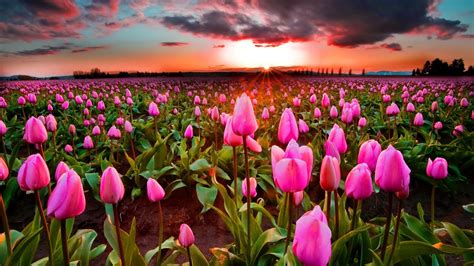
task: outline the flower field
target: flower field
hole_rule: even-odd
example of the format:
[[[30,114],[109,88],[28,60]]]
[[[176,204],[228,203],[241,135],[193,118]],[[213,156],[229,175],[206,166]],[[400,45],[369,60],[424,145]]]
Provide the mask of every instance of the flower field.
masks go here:
[[[474,78],[404,78],[348,77],[328,78],[272,76],[265,75],[246,78],[143,78],[88,80],[54,80],[5,82],[0,89],[0,204],[2,223],[0,239],[0,265],[327,265],[472,265],[474,261],[474,197],[473,193],[474,145]]]

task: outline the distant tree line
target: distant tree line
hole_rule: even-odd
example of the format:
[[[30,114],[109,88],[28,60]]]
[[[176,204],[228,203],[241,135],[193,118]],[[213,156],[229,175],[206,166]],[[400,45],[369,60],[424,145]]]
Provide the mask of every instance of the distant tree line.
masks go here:
[[[251,73],[234,71],[228,72],[180,72],[182,71],[176,72],[129,72],[123,71],[116,73],[111,73],[103,72],[98,68],[93,68],[90,72],[80,71],[74,71],[73,75],[75,79],[90,79],[115,78],[138,77],[226,77],[243,76]]]
[[[437,58],[432,61],[427,60],[424,65],[422,69],[418,68],[412,70],[412,76],[453,76],[470,75],[474,75],[474,70],[473,66],[469,66],[465,72],[465,66],[464,62],[462,58],[458,59],[454,59],[450,65],[448,62],[445,62],[438,58]]]
[[[337,76],[347,75],[351,76],[352,74],[352,69],[349,69],[347,73],[343,73],[341,68],[338,69],[337,73],[336,74],[333,68],[330,69],[328,68],[318,68],[314,70],[312,69],[302,69],[290,70],[286,72],[287,74],[297,76],[301,75],[310,76],[334,76],[339,75]],[[361,73],[361,75],[365,75],[365,69],[363,69]]]

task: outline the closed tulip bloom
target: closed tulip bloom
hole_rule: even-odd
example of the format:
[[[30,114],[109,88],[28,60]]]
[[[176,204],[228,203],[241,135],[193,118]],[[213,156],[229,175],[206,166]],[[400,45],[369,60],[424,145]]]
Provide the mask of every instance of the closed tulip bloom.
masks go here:
[[[330,103],[330,100],[327,94],[325,93],[324,93],[321,100],[321,105],[324,109],[325,108],[329,107]]]
[[[19,170],[18,175],[18,182],[20,189],[24,191],[37,190],[41,189],[45,187],[49,184],[50,180],[50,175],[49,170],[44,160],[40,154],[35,154],[29,156],[23,163]]]
[[[400,111],[398,107],[395,103],[390,104],[392,105],[387,106],[386,110],[386,114],[389,116],[396,116],[398,115]]]
[[[317,99],[315,94],[312,94],[310,97],[309,101],[311,102],[309,103],[314,103],[318,100]]]
[[[184,137],[188,139],[192,139],[193,137],[193,129],[192,125],[188,125],[185,131],[184,136]]]
[[[448,163],[445,158],[437,157],[433,162],[429,157],[426,169],[426,174],[434,179],[445,179],[448,175]]]
[[[328,140],[334,143],[334,144],[337,148],[339,153],[342,154],[346,152],[347,150],[347,143],[345,138],[345,134],[342,128],[341,128],[336,124],[334,124],[329,134]]]
[[[344,105],[344,108],[342,110],[341,117],[341,121],[345,123],[346,124],[351,124],[353,120],[352,108],[349,106],[348,108],[347,105]]]
[[[67,144],[64,149],[65,152],[68,153],[72,153],[73,151],[73,147],[71,145]]]
[[[303,200],[304,196],[304,191],[300,191],[298,192],[294,192],[293,195],[293,203],[295,206],[299,206]]]
[[[8,130],[8,129],[5,124],[1,119],[0,121],[0,137],[1,137],[5,136]]]
[[[224,130],[224,144],[227,145],[235,147],[239,146],[243,144],[242,137],[235,134],[233,130],[232,129],[232,123],[233,117],[231,116],[229,116]]]
[[[83,213],[85,209],[86,205],[85,197],[81,180],[80,176],[72,169],[71,169],[64,173],[58,181],[56,186],[52,192],[48,200],[47,211],[48,216],[51,216],[57,219],[62,220],[75,217]]]
[[[375,172],[375,181],[378,186],[384,190],[388,192],[394,192],[406,190],[409,185],[410,179],[410,174],[411,170],[405,162],[402,153],[393,147],[394,146],[389,145],[389,147],[380,153],[377,162]]]
[[[321,112],[319,108],[317,107],[316,106],[313,113],[313,117],[316,119],[319,119],[321,116]]]
[[[48,138],[47,132],[45,127],[44,125],[39,119],[34,117],[30,117],[26,123],[23,138],[25,141],[31,144],[41,144],[45,142]]]
[[[90,149],[94,148],[94,144],[92,138],[90,136],[86,136],[84,139],[83,147],[86,149]]]
[[[337,158],[338,161],[340,161],[340,155],[338,151],[336,146],[332,142],[327,140],[326,142],[325,140],[324,147],[325,151],[325,155],[333,156],[333,157]]]
[[[251,197],[255,197],[257,194],[256,190],[257,184],[257,182],[255,178],[251,177],[249,181],[250,181],[250,190],[247,189],[247,182],[245,179],[242,183],[242,192],[245,197],[246,197],[249,192]]]
[[[70,124],[68,130],[71,135],[75,135],[76,133],[76,128],[74,124]]]
[[[124,196],[125,189],[121,179],[120,175],[114,167],[107,167],[104,171],[101,177],[100,184],[100,196],[101,200],[105,203],[114,204],[118,203]]]
[[[220,116],[219,115],[219,111],[217,106],[215,106],[211,109],[211,113],[210,115],[212,120],[215,121],[219,120]]]
[[[57,128],[57,122],[55,118],[52,114],[49,114],[46,118],[46,129],[50,132],[56,132]]]
[[[55,180],[58,181],[61,176],[65,173],[69,171],[69,168],[67,164],[62,161],[60,162],[59,162],[56,168],[55,173]]]
[[[17,102],[20,106],[24,106],[26,103],[26,99],[22,96],[20,96],[17,101]]]
[[[417,113],[415,116],[413,123],[413,125],[418,126],[423,126],[424,122],[423,115],[421,113]]]
[[[97,105],[97,109],[100,111],[104,111],[105,109],[105,103],[103,101],[99,101]]]
[[[296,98],[293,98],[293,106],[298,107],[301,105],[301,99],[298,98],[298,97],[294,97]]]
[[[434,128],[437,130],[439,130],[443,128],[443,126],[442,122],[438,121],[434,124]]]
[[[469,100],[468,102],[467,98],[462,98],[460,102],[460,105],[463,107],[468,107],[469,105]]]
[[[65,101],[61,104],[61,108],[64,110],[67,110],[69,107],[69,101]]]
[[[327,220],[324,214],[318,205],[311,211],[306,213],[297,220],[292,248],[294,254],[303,265],[312,266],[323,266],[327,265],[331,257],[331,230],[327,224]]]
[[[113,126],[108,130],[107,135],[110,139],[119,139],[121,138],[121,134],[120,130],[115,127],[117,126]]]
[[[349,173],[346,179],[345,184],[345,191],[348,197],[353,198],[357,200],[362,200],[370,197],[373,192],[373,189],[371,175],[371,171],[366,163],[362,163],[355,166]]]
[[[195,238],[192,229],[186,224],[181,224],[180,229],[179,237],[178,238],[179,242],[183,247],[187,248],[194,244],[195,240]]]
[[[309,127],[304,120],[301,119],[300,118],[298,122],[299,132],[304,133],[306,133],[310,131]]]
[[[151,178],[149,178],[147,182],[147,191],[148,199],[152,202],[157,202],[162,200],[165,196],[165,192],[161,185],[155,179]]]
[[[358,126],[361,128],[364,128],[366,126],[367,122],[366,118],[365,117],[361,117],[363,118],[360,118],[358,122]]]
[[[233,115],[232,124],[232,129],[235,134],[242,136],[247,136],[252,134],[256,131],[258,126],[254,112],[252,103],[250,99],[244,92],[237,100],[235,104]]]
[[[415,112],[415,105],[414,107],[413,103],[410,102],[410,104],[409,102],[406,108],[407,112]]]
[[[131,122],[127,120],[126,122],[125,120],[124,127],[126,132],[130,134],[133,132],[133,126]]]
[[[334,119],[338,117],[338,111],[336,107],[335,106],[331,106],[330,111],[330,117]]]
[[[340,172],[340,166],[339,162],[336,158],[332,156],[326,155],[323,159],[320,172],[320,184],[322,188],[326,191],[332,191],[336,190],[339,186],[340,181],[341,177]]]
[[[292,139],[297,140],[299,136],[299,132],[295,116],[290,108],[286,108],[283,112],[279,123],[278,132],[278,138],[281,143],[285,144],[289,143]]]
[[[201,103],[201,100],[199,96],[197,94],[194,98],[194,104],[197,105]]]
[[[196,117],[200,117],[201,115],[201,111],[198,105],[197,107],[196,105],[194,113]]]
[[[254,152],[259,153],[262,151],[262,147],[261,146],[256,140],[249,136],[247,136],[246,141],[247,141],[247,145],[250,150]]]
[[[357,159],[358,164],[365,163],[366,163],[371,171],[375,171],[376,166],[378,158],[381,152],[381,145],[375,140],[368,140],[363,143],[359,149],[358,160]]]
[[[7,165],[3,157],[0,157],[0,181],[4,181],[8,178],[9,174],[9,170]]]
[[[152,102],[149,104],[148,111],[149,115],[155,117],[159,115],[160,113],[157,105],[155,104],[157,103]]]
[[[270,118],[269,111],[266,107],[265,107],[262,112],[261,118],[264,120],[268,120]]]
[[[464,131],[464,127],[461,125],[457,125],[452,132],[453,135],[458,136],[462,135]]]

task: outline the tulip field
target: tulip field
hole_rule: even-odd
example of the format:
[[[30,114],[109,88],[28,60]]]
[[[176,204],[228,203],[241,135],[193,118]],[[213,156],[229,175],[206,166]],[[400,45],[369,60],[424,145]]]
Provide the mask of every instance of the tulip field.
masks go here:
[[[0,84],[0,210],[1,216],[0,265],[288,265],[474,265],[474,78],[293,77],[260,75],[229,78],[130,78],[118,79],[11,81]]]

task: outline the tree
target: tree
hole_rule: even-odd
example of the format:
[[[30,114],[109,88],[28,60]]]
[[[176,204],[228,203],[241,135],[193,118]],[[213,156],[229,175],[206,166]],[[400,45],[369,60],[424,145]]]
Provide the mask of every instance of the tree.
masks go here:
[[[449,73],[452,75],[462,75],[464,72],[465,68],[464,63],[462,58],[458,59],[455,59],[453,60],[451,65],[449,65]]]
[[[342,75],[342,68],[339,68],[338,74],[341,75]]]
[[[362,76],[365,76],[365,69],[363,69],[362,72]]]
[[[349,69],[348,75],[352,75],[352,69]]]
[[[429,60],[427,60],[424,65],[422,71],[421,75],[422,73],[422,75],[426,75],[430,74],[431,64]]]
[[[416,72],[414,68],[412,71],[412,76],[416,76]]]
[[[331,69],[331,75],[334,75],[334,71],[335,70]]]

